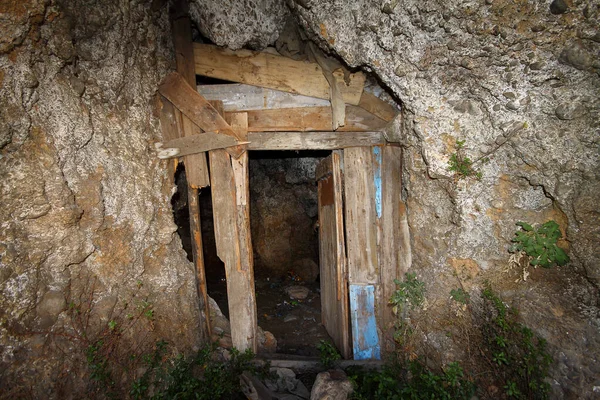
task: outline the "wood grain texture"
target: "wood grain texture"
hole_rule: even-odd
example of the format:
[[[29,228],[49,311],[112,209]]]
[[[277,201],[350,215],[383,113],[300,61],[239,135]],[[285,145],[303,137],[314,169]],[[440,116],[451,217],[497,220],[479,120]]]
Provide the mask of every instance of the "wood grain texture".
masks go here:
[[[335,153],[330,156],[328,161],[322,161],[322,170],[330,165],[333,169],[318,181],[319,237],[321,300],[322,323],[345,359],[352,356],[350,344],[349,329],[348,298],[346,274],[345,249],[343,227],[343,213],[340,155]]]
[[[310,107],[330,107],[330,103],[328,100],[294,94],[287,92],[255,86],[243,84],[220,84],[216,85],[198,85],[197,89],[200,94],[208,100],[223,100],[224,112],[237,112],[255,110],[261,110]]]
[[[194,57],[192,43],[191,22],[186,13],[187,5],[183,2],[177,1],[172,11],[171,17],[173,41],[176,55],[176,67],[178,72],[188,84],[195,86],[195,73],[193,61]],[[195,188],[200,188],[208,186],[210,182],[206,157],[206,154],[195,154],[185,157],[184,161],[186,166],[186,178],[189,184]],[[199,128],[190,121],[188,117],[182,116],[180,110],[175,110],[176,119],[179,123],[179,128],[182,132],[181,136],[192,136],[201,132]]]
[[[329,99],[329,86],[318,64],[314,63],[299,61],[284,57],[267,53],[244,50],[233,51],[215,46],[203,44],[194,43],[195,70],[197,74],[220,79],[263,87],[324,99]],[[336,69],[334,76],[340,82],[340,88],[344,102],[349,104],[356,105],[360,102],[360,98],[363,91],[365,76],[360,72],[349,75],[349,86],[344,81],[344,72]]]
[[[249,132],[248,137],[248,150],[329,150],[357,146],[370,146],[385,143],[382,132],[345,132],[341,133],[335,132]]]
[[[193,89],[190,85],[186,83],[183,77],[177,73],[172,73],[165,77],[159,87],[159,92],[173,103],[183,114],[204,131],[212,131],[232,137],[239,141],[243,141],[219,113],[213,108],[209,102]],[[237,158],[243,153],[243,149],[237,148],[229,148],[228,151],[231,155]]]
[[[231,158],[225,150],[215,150],[209,152],[211,178],[213,210],[217,255],[225,264],[232,341],[234,346],[240,350],[250,349],[256,352],[257,348],[257,327],[256,304],[254,291],[253,278],[252,249],[248,248],[250,237],[247,228],[249,221],[243,221],[248,216],[244,210],[240,216],[240,210],[237,203],[237,194],[235,173]],[[247,155],[241,155],[242,162],[247,162]]]
[[[360,101],[358,106],[382,119],[387,122],[391,121],[397,116],[399,112],[396,108],[369,92],[363,91]]]
[[[377,219],[375,207],[375,196],[372,151],[370,147],[353,147],[344,149],[344,164],[346,224],[346,230],[349,284],[360,284],[377,283],[378,277],[377,234]]]
[[[384,146],[382,150],[381,175],[382,185],[382,212],[379,225],[380,233],[379,253],[380,269],[380,277],[379,320],[383,335],[382,347],[385,352],[391,352],[395,349],[394,337],[394,323],[396,319],[389,304],[389,300],[396,289],[394,279],[400,279],[408,269],[402,252],[408,250],[403,247],[406,242],[405,233],[401,227],[402,219],[406,220],[406,214],[401,200],[402,182],[402,148],[395,146]]]
[[[332,112],[330,107],[306,107],[304,108],[274,109],[268,110],[254,110],[248,111],[248,127],[249,131],[331,131],[332,117]],[[366,111],[359,107],[351,106],[346,106],[346,121],[344,127],[339,127],[338,132],[361,131],[373,131],[382,130],[386,126],[387,122]]]

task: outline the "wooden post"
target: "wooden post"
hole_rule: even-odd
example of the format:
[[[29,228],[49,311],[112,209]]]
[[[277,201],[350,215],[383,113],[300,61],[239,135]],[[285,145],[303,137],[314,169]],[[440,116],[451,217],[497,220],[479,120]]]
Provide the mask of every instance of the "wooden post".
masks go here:
[[[193,258],[196,271],[197,288],[200,301],[200,309],[205,313],[205,320],[202,326],[204,339],[210,338],[211,332],[209,306],[205,274],[201,228],[201,218],[198,199],[199,193],[198,189],[210,185],[205,152],[185,157],[186,175],[188,183],[188,202]],[[177,72],[183,76],[189,84],[195,87],[196,81],[193,61],[194,57],[192,43],[191,25],[186,1],[177,1],[171,11],[172,31],[176,56]],[[177,118],[181,121],[180,130],[184,132],[182,136],[190,136],[201,133],[199,128],[177,110],[174,110],[181,115]]]
[[[232,343],[240,352],[248,349],[257,352],[257,317],[254,284],[253,257],[250,229],[249,196],[248,153],[244,152],[238,159],[233,158],[224,150],[211,150],[209,154],[213,208],[213,213],[215,224],[215,236],[218,256],[225,264]],[[247,134],[247,117],[243,114],[237,114],[228,121],[235,130],[243,137]],[[222,113],[222,105],[213,104],[218,111]]]

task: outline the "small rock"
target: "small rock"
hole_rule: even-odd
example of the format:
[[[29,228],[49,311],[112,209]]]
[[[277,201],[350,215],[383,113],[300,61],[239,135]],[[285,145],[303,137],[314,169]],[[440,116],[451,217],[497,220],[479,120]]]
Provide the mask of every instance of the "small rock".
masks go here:
[[[555,110],[555,115],[561,120],[572,120],[580,117],[585,114],[585,109],[582,105],[578,104],[570,103],[561,103]]]
[[[554,0],[550,5],[550,12],[555,15],[557,15],[565,13],[568,9],[568,7],[564,0]]]
[[[541,62],[537,61],[539,62],[535,62],[529,65],[529,68],[532,70],[541,70],[543,68],[545,64],[542,62]]]
[[[507,98],[507,99],[514,100],[516,99],[516,96],[514,92],[505,92],[504,91],[503,96]]]
[[[585,70],[589,68],[592,64],[593,60],[592,56],[578,43],[575,43],[570,46],[566,47],[562,52],[558,60],[565,64],[570,65],[577,69],[581,70]]]
[[[332,371],[322,372],[318,374],[313,386],[310,399],[313,400],[345,400],[353,391],[353,386],[343,371],[339,370],[334,370]]]
[[[507,109],[515,111],[518,110],[519,106],[519,103],[515,101],[509,101],[505,106]]]
[[[309,293],[309,289],[303,286],[291,286],[285,289],[285,290],[288,295],[289,295],[291,299],[303,300],[306,299]]]

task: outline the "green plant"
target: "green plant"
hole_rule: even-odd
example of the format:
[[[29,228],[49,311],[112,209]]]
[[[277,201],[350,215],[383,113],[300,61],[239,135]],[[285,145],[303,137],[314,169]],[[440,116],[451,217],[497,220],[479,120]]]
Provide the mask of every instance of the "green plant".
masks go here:
[[[533,266],[541,266],[545,268],[549,268],[556,265],[563,266],[567,264],[570,260],[565,251],[556,245],[557,241],[562,237],[559,226],[553,219],[546,222],[536,229],[530,224],[523,222],[516,222],[522,229],[515,232],[515,236],[512,240],[514,243],[510,250],[511,253],[523,252],[530,257],[529,263]]]
[[[322,339],[317,346],[319,352],[319,356],[320,362],[324,368],[328,369],[332,368],[335,364],[335,362],[341,359],[341,357],[338,351],[335,346],[331,343]]]
[[[406,273],[404,282],[395,279],[394,282],[397,286],[397,290],[392,295],[389,302],[392,306],[392,311],[397,317],[395,324],[394,338],[398,344],[402,343],[405,337],[410,335],[412,331],[410,326],[404,323],[405,315],[405,311],[409,306],[410,310],[420,306],[424,303],[425,284],[416,278],[416,274],[412,273]]]
[[[460,288],[457,289],[452,289],[450,293],[451,298],[455,301],[464,305],[465,305],[469,302],[470,298],[470,297],[469,293]]]
[[[140,387],[144,388],[146,383],[154,388],[152,399],[176,399],[185,400],[190,399],[205,400],[230,399],[240,392],[240,382],[239,377],[243,372],[247,371],[262,378],[267,377],[270,366],[268,363],[260,367],[253,364],[254,354],[249,350],[242,352],[235,349],[227,350],[230,355],[223,360],[216,355],[217,343],[204,345],[192,358],[186,358],[179,356],[175,359],[170,361],[170,368],[162,373],[153,375],[158,379],[138,383],[137,386],[132,387],[132,391]],[[156,368],[161,371],[159,364]]]
[[[357,367],[348,369],[348,375],[354,386],[355,390],[351,398],[360,400],[375,399],[412,399],[416,400],[425,399],[444,399],[448,400],[463,399],[470,399],[475,392],[475,386],[471,380],[465,377],[463,370],[457,362],[450,363],[439,373],[433,372],[418,361],[410,361],[406,368],[398,364],[388,364],[380,371],[366,371]]]
[[[393,307],[394,314],[398,315],[402,313],[407,305],[414,309],[422,305],[424,301],[425,284],[417,279],[415,273],[406,273],[404,282],[402,282],[396,279],[394,281],[398,288],[393,294],[390,300],[390,303]]]
[[[454,172],[456,179],[460,179],[470,177],[474,177],[479,180],[482,178],[482,173],[472,167],[474,163],[469,157],[464,154],[464,148],[465,140],[456,140],[456,151],[450,155],[448,170]],[[481,159],[481,161],[485,161],[487,159]]]
[[[482,293],[487,314],[487,322],[482,327],[486,347],[484,351],[491,356],[494,376],[501,384],[508,396],[519,399],[547,399],[551,387],[546,381],[552,360],[546,349],[546,341],[535,335],[532,330],[521,324],[517,321],[518,314],[515,309],[508,307],[493,291],[488,284]]]

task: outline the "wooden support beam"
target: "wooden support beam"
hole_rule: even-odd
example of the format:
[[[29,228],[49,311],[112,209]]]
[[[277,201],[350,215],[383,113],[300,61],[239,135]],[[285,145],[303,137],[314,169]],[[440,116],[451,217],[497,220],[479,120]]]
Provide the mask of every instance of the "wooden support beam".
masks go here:
[[[243,143],[247,145],[248,150],[331,150],[359,146],[372,146],[385,144],[385,138],[381,132],[265,132],[247,132],[248,141]],[[203,151],[207,148],[207,144],[203,142],[206,136],[212,137],[217,134],[213,132],[208,132],[194,136],[177,139],[163,143],[156,143],[159,150],[159,157],[169,158],[176,157],[181,154],[192,154]]]
[[[226,271],[229,313],[233,346],[242,351],[248,349],[257,352],[257,324],[256,303],[254,287],[253,254],[250,234],[248,157],[248,153],[244,152],[238,159],[234,159],[224,150],[211,150],[209,154],[211,177],[213,212],[215,224],[215,234],[218,256],[224,262]],[[240,136],[244,137],[245,128],[244,124],[245,116],[237,115],[230,120],[232,126]]]
[[[380,325],[382,332],[382,349],[390,354],[395,348],[394,334],[395,330],[394,322],[398,319],[393,313],[389,301],[396,289],[395,279],[401,279],[408,268],[406,264],[404,252],[410,251],[410,245],[407,228],[405,208],[401,199],[402,181],[402,148],[398,146],[386,146],[382,148],[381,169],[382,204],[382,213],[379,220],[380,240],[378,245],[379,251],[379,269],[380,295],[378,308]],[[404,230],[403,221],[406,226],[406,231]]]
[[[220,79],[263,87],[329,100],[329,85],[318,64],[308,62],[298,61],[285,57],[262,52],[243,50],[234,51],[210,45],[194,43],[195,70],[197,74]],[[344,76],[344,72],[339,69],[334,72],[335,79],[340,83],[340,88],[344,102],[353,105],[359,104],[365,81],[365,76],[360,72],[349,74],[347,85]]]
[[[307,107],[305,108],[298,108],[248,111],[248,128],[250,132],[255,131],[331,131],[332,115],[331,107]],[[344,132],[373,131],[382,130],[387,124],[387,122],[366,111],[359,107],[351,106],[346,106],[346,121],[345,126],[339,128],[337,132]]]
[[[189,84],[195,86],[195,75],[194,66],[192,62],[193,55],[191,25],[190,19],[188,15],[187,3],[184,1],[177,1],[171,11],[172,33],[175,51],[177,72],[182,75],[183,79]],[[209,177],[206,154],[196,154],[185,157],[186,175],[187,180],[190,185],[197,188],[205,187],[209,185]],[[191,122],[186,116],[182,116],[180,110],[174,110],[175,118],[179,123],[179,127],[181,132],[180,136],[191,136],[200,133],[200,129]]]
[[[358,105],[360,107],[372,114],[373,114],[387,122],[392,121],[398,114],[398,110],[391,105],[372,94],[366,91],[363,91],[360,101]]]
[[[216,85],[198,85],[197,89],[200,94],[208,100],[219,100],[223,102],[223,107],[225,112],[235,112],[255,110],[263,110],[289,108],[314,107],[330,107],[330,103],[328,100],[300,95],[282,91],[244,84],[220,84]]]
[[[164,143],[156,143],[156,147],[158,151],[158,158],[163,159],[190,155],[217,149],[222,149],[237,145],[241,143],[245,144],[248,142],[238,142],[235,138],[213,132],[206,132],[195,135],[171,140]]]
[[[196,280],[201,312],[204,311],[204,321],[201,321],[202,334],[206,340],[211,337],[210,315],[204,265],[203,248],[201,230],[201,217],[198,197],[199,193],[198,188],[209,186],[209,178],[207,160],[205,152],[186,156],[184,161],[186,169],[186,175],[188,186],[188,204],[190,219],[190,230],[192,238],[192,246],[193,260],[196,271]],[[187,1],[177,0],[171,10],[172,32],[176,56],[177,70],[183,81],[195,86],[195,72],[190,62],[193,52],[191,45],[192,38],[191,29],[191,22],[188,16]],[[174,116],[184,137],[191,137],[200,133],[200,129],[178,110],[174,110]]]
[[[190,86],[180,74],[176,73],[170,73],[163,81],[159,87],[159,92],[168,99],[186,116],[194,123],[204,131],[214,131],[234,138],[241,142],[244,139],[234,131],[231,127],[206,99]],[[243,153],[244,149],[239,147],[228,148],[228,152],[233,156],[237,158]]]
[[[334,132],[249,132],[248,137],[249,142],[248,147],[249,150],[331,150],[357,146],[370,146],[384,144],[385,140],[381,132],[346,132],[342,133]]]
[[[344,167],[346,211],[346,231],[349,284],[372,284],[377,283],[377,270],[378,266],[377,247],[377,220],[372,148],[368,147],[353,147],[344,149]]]

